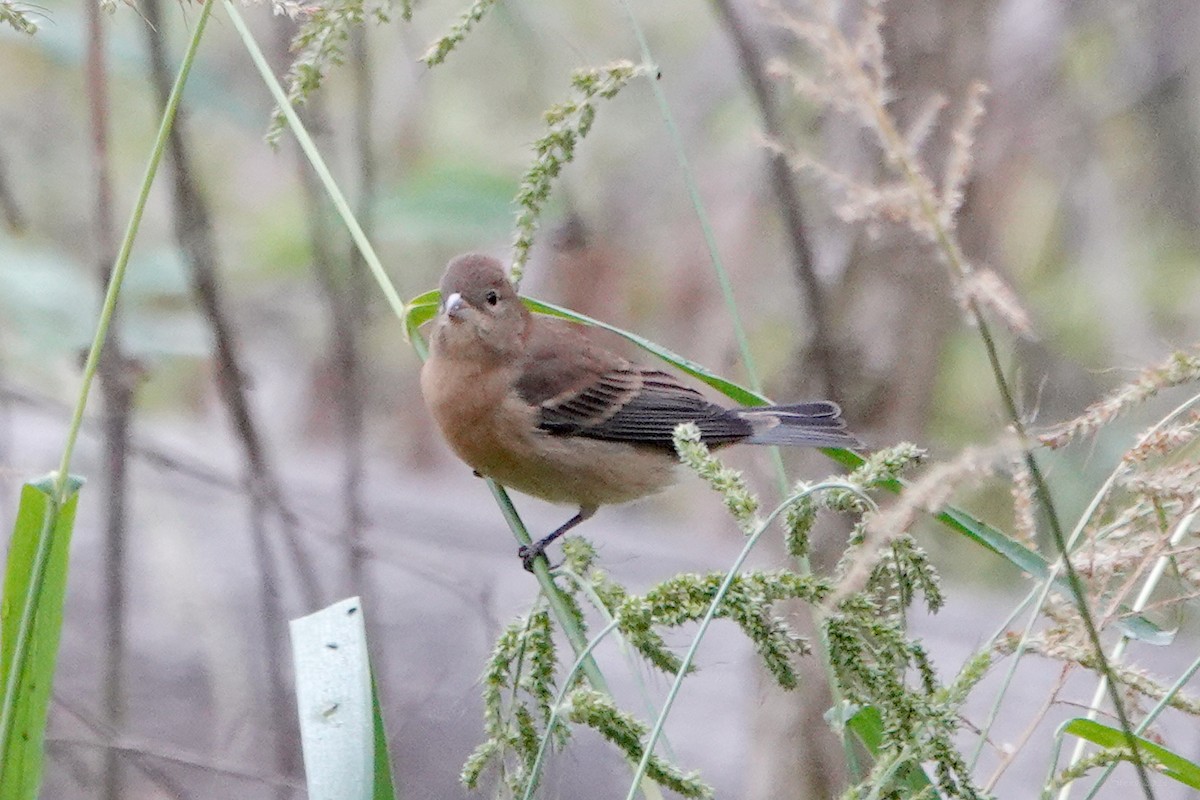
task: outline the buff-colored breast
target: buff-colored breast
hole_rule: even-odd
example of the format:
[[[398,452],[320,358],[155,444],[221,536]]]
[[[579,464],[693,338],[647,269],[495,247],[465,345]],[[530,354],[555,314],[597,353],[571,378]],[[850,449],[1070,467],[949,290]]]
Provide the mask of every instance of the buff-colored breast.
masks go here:
[[[468,465],[505,486],[548,501],[588,508],[629,501],[658,491],[674,483],[677,460],[661,449],[575,436],[552,435],[537,428],[538,410],[521,401],[511,390],[514,375],[508,370],[471,369],[459,361],[447,370],[442,362],[430,362],[422,369],[421,384],[425,400],[452,449]]]

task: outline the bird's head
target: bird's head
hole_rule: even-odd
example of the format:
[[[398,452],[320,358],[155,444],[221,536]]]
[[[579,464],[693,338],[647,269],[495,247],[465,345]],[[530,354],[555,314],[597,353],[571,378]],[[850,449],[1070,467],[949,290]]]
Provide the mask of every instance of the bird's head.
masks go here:
[[[499,261],[489,256],[478,254],[467,254],[451,259],[440,283],[441,303],[433,335],[433,344],[443,356],[462,359],[482,360],[512,356],[520,353],[529,313],[522,304]]]

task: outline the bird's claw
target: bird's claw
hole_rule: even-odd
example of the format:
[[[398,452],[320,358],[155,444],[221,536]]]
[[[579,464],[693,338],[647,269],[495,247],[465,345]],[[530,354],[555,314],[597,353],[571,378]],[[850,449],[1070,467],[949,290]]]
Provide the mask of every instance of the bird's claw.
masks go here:
[[[535,545],[521,545],[518,550],[518,555],[522,562],[524,569],[528,572],[533,572],[533,563],[539,557],[544,556],[544,549]]]
[[[532,545],[521,545],[518,549],[518,555],[522,562],[524,569],[528,572],[533,573],[533,565],[539,557],[546,558],[545,553],[545,545],[539,542]],[[547,563],[548,569],[552,572],[562,566],[562,563],[556,564],[550,564],[547,557]]]

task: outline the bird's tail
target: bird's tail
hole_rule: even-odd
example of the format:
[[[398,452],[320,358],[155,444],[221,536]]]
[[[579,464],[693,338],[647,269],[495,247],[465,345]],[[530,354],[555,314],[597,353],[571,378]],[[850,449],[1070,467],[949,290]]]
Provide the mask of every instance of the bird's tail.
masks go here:
[[[864,446],[855,436],[847,431],[839,405],[828,400],[792,404],[738,409],[738,415],[751,425],[753,433],[742,442],[751,444],[824,447],[860,449]]]

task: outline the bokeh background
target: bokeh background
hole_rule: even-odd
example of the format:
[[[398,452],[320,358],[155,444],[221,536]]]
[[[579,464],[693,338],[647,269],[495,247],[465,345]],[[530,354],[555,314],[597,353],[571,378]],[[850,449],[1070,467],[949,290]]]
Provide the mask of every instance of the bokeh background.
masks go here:
[[[226,17],[216,11],[185,94],[179,142],[160,173],[132,256],[111,357],[93,397],[75,469],[84,476],[43,797],[51,798],[304,797],[285,621],[352,594],[363,596],[401,793],[409,797],[464,797],[457,770],[482,735],[477,680],[494,635],[537,594],[487,490],[439,442],[416,388],[419,363],[286,133],[275,151],[262,142],[272,103]],[[1005,348],[1036,423],[1066,419],[1138,368],[1195,339],[1200,322],[1200,6],[1190,0],[1076,3],[1065,0],[895,0],[884,6],[896,115],[914,125],[938,95],[948,104],[921,150],[936,174],[968,86],[982,80],[989,88],[959,233],[970,258],[1005,276],[1029,311],[1037,336]],[[789,4],[663,2],[637,7],[771,397],[832,396],[871,445],[911,439],[943,457],[1003,430],[1001,410],[977,333],[962,322],[944,266],[920,239],[899,228],[843,224],[819,180],[781,173],[762,144],[767,134],[869,184],[881,179],[881,155],[854,120],[798,99],[770,74],[776,58],[802,69],[812,61],[769,18]],[[157,124],[163,82],[171,80],[197,7],[143,0],[106,15],[85,4],[46,3],[36,36],[0,28],[0,521],[11,524],[20,484],[56,466],[107,268],[129,212]],[[346,43],[346,59],[304,114],[403,297],[431,289],[448,257],[469,250],[507,255],[517,187],[548,106],[568,98],[570,70],[640,56],[631,26],[618,3],[498,3],[442,66],[430,71],[417,59],[465,8],[455,1],[420,2],[411,22],[369,23]],[[525,291],[635,331],[741,382],[747,378],[673,146],[644,80],[601,107],[595,127],[558,183],[527,272]],[[823,752],[819,675],[791,696],[769,689],[735,632],[718,630],[668,732],[684,767],[700,769],[724,797],[830,797],[841,779]],[[680,570],[724,569],[741,543],[715,496],[691,485],[630,507],[604,511],[584,529],[615,576],[640,588]],[[948,674],[1000,623],[1023,584],[1015,570],[932,526],[922,536],[948,580],[950,604],[937,618],[913,618]],[[602,797],[624,790],[625,766],[604,744],[585,734],[554,765],[547,796]],[[1142,418],[1048,464],[1066,516],[1083,507]],[[295,24],[260,4],[243,11],[282,76]],[[1046,773],[1045,747],[1035,747],[1000,783],[1001,796],[1020,797]],[[1059,666],[1033,664],[1012,704],[1040,704]],[[1000,526],[1012,515],[1006,493],[983,489],[965,501]],[[568,512],[518,497],[532,528],[550,529]],[[772,497],[764,453],[731,456]],[[794,474],[820,478],[835,466],[816,455],[790,455]],[[1184,728],[1175,744],[1200,750],[1200,737]],[[1019,714],[999,738],[1021,734]]]

